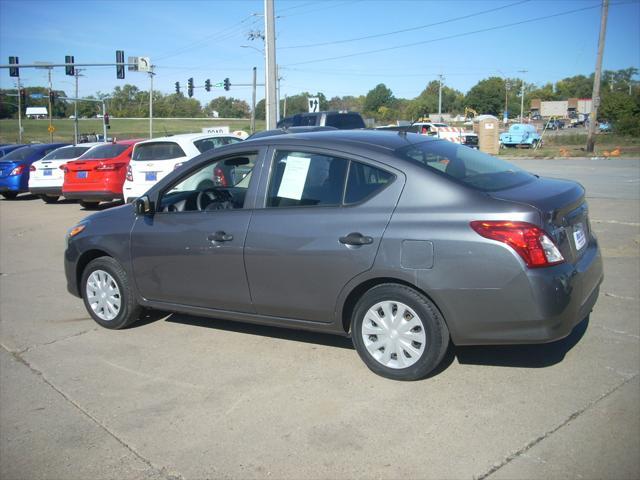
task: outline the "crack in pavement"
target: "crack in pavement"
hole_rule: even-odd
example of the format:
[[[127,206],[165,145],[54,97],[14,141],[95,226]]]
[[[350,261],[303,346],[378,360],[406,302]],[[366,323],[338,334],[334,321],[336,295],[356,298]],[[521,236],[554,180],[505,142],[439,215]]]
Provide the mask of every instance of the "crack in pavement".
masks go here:
[[[15,354],[21,355],[29,352],[37,348],[54,344],[68,339],[77,337],[85,334],[90,332],[97,331],[100,327],[94,327],[68,336],[53,340],[48,342],[36,344],[31,345],[21,350],[17,351],[13,351],[9,349],[2,343],[2,347],[10,353]]]
[[[588,403],[587,405],[574,412],[562,422],[538,437],[531,441],[515,452],[510,454],[499,463],[495,464],[486,472],[478,476],[473,476],[473,480],[484,480],[512,461],[523,455],[532,448],[577,418],[597,404],[639,376],[638,372],[634,373],[619,384]]]
[[[168,480],[184,480],[183,476],[179,474],[167,472],[166,467],[157,467],[149,460],[120,438],[105,425],[90,413],[82,407],[45,377],[44,373],[33,366],[21,355],[24,352],[16,352],[9,349],[4,344],[0,343],[0,347],[8,353],[18,362],[28,368],[31,372],[37,376],[64,399],[105,432],[142,462],[156,475]],[[72,336],[78,336],[78,334]]]

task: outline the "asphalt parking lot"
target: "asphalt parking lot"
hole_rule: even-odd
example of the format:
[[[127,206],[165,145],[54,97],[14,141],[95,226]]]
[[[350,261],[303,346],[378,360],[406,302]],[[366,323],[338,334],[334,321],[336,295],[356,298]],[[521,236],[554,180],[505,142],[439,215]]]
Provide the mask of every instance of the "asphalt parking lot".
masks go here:
[[[452,348],[440,372],[424,381],[404,383],[379,378],[364,367],[348,339],[177,315],[151,318],[125,331],[106,331],[90,320],[81,301],[66,292],[62,261],[65,231],[88,213],[75,203],[46,204],[30,197],[0,202],[0,479],[337,478],[602,478],[633,479],[640,478],[640,160],[583,160],[516,160],[518,164],[538,174],[579,180],[587,189],[592,227],[599,237],[605,262],[605,279],[595,311],[566,340],[537,346]]]

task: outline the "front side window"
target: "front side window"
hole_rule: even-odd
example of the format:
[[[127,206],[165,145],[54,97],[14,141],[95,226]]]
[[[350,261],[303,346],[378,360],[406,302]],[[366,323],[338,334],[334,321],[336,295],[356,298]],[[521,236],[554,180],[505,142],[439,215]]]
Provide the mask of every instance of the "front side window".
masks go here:
[[[185,153],[178,143],[172,142],[156,142],[152,143],[146,143],[137,145],[134,150],[132,160],[141,161],[146,161],[167,160],[185,157]]]
[[[205,211],[236,209],[243,208],[257,156],[256,152],[221,159],[207,163],[179,180],[165,191],[160,200],[160,211],[169,213],[174,212]]]
[[[290,151],[277,151],[275,155],[269,187],[267,201],[267,207],[324,206],[336,206],[341,205],[343,196],[348,165],[348,160],[331,156],[306,152]]]
[[[400,148],[395,152],[398,157],[455,180],[461,182],[470,187],[482,191],[494,191],[506,189],[525,184],[534,180],[535,176],[510,163],[473,149],[443,140],[427,141]]]

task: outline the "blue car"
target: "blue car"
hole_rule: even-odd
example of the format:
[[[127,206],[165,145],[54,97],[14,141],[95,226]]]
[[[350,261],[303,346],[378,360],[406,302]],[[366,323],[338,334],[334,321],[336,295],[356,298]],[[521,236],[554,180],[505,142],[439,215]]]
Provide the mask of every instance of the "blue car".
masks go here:
[[[541,143],[541,137],[537,132],[535,126],[528,124],[512,124],[508,131],[500,134],[500,148],[512,147],[527,146],[531,148],[537,148]]]
[[[21,146],[0,158],[0,194],[7,199],[14,199],[19,193],[28,191],[29,170],[32,163],[40,159],[50,152],[68,144],[64,143],[52,143],[50,144],[38,144]]]

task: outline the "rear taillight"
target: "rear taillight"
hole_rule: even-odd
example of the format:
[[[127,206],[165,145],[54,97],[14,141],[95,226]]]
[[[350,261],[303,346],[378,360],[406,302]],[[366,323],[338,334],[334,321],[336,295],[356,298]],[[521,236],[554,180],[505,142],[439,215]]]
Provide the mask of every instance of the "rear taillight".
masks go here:
[[[31,172],[35,172],[36,171],[36,167],[33,165],[32,164],[29,168],[30,173]]]
[[[101,164],[96,167],[95,170],[98,171],[112,171],[122,167],[126,164],[120,163],[104,163],[106,164]]]
[[[21,175],[24,171],[26,167],[26,165],[19,165],[12,170],[9,175],[11,176],[16,175]]]
[[[133,178],[131,166],[129,165],[127,168],[126,180],[132,182],[133,182]]]
[[[525,222],[493,221],[474,221],[469,224],[481,236],[507,244],[519,254],[529,268],[544,267],[564,262],[564,258],[554,243],[543,230],[532,224]]]
[[[59,169],[65,171],[65,172],[67,171],[66,164],[63,164],[59,166]]]
[[[228,186],[227,180],[223,171],[220,167],[216,167],[214,170],[213,175],[214,184],[217,186],[224,186],[224,187]]]

